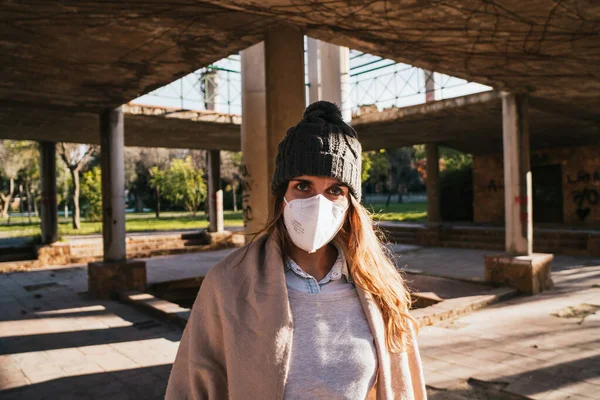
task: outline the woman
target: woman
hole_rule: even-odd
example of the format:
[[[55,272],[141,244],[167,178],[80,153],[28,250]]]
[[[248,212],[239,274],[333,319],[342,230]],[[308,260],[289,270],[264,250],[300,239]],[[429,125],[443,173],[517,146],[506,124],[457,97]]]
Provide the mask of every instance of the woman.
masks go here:
[[[279,145],[271,190],[275,199],[269,224],[252,242],[227,257],[210,270],[203,282],[182,339],[170,377],[166,397],[171,399],[425,399],[426,395],[420,360],[413,327],[414,321],[409,315],[410,295],[373,229],[371,217],[361,204],[361,147],[355,131],[342,120],[341,113],[335,104],[322,101],[309,105],[298,125],[292,127]]]

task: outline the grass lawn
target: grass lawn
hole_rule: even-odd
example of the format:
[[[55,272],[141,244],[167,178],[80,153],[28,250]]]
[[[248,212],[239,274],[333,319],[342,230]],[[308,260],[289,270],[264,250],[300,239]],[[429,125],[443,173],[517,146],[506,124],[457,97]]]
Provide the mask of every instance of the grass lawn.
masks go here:
[[[171,230],[200,229],[205,228],[209,225],[204,212],[198,212],[195,218],[191,216],[191,213],[183,212],[162,212],[160,219],[156,219],[154,213],[136,213],[126,214],[126,228],[128,232]],[[35,236],[40,234],[40,226],[39,218],[32,218],[32,222],[30,225],[28,217],[19,217],[15,218],[11,218],[11,225],[8,226],[5,219],[0,220],[0,237],[14,237]],[[81,235],[101,233],[101,222],[92,222],[82,218],[81,229],[77,230],[72,229],[71,221],[59,217],[59,235]],[[242,212],[224,211],[224,225],[227,227],[239,227],[243,226],[243,221]]]
[[[162,212],[160,219],[156,219],[154,213],[134,213],[126,214],[126,228],[128,232],[198,229],[206,228],[209,224],[205,212],[198,212],[194,219],[189,212]],[[367,209],[372,212],[374,221],[426,221],[426,203],[392,203],[387,207],[383,204],[366,204]],[[7,225],[6,219],[0,219],[0,237],[21,237],[36,236],[40,234],[40,223],[39,218],[33,216],[30,224],[28,217],[11,217],[11,225]],[[64,218],[59,217],[59,235],[81,235],[101,233],[101,222],[92,222],[82,218],[81,230],[74,230],[71,225],[71,221]],[[224,211],[224,222],[226,227],[239,227],[243,226],[242,212]]]
[[[373,219],[376,221],[400,221],[413,222],[426,221],[427,217],[427,204],[423,201],[418,203],[392,203],[386,207],[385,204],[367,204],[365,207],[373,213]]]

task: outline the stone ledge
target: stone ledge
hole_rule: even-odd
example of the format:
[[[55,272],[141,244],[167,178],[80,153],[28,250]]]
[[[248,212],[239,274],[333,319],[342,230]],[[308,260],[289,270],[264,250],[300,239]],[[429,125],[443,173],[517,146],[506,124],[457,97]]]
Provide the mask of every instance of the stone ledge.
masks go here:
[[[425,308],[411,310],[411,314],[417,321],[420,327],[428,325],[433,325],[439,322],[467,314],[474,311],[513,297],[517,294],[517,290],[510,288],[498,288],[485,295],[462,297],[444,300],[438,303]]]
[[[517,290],[510,288],[498,288],[485,295],[462,297],[440,301],[439,303],[423,308],[411,310],[411,314],[417,321],[419,326],[432,325],[442,321],[464,315],[492,304],[512,298],[517,294]],[[119,300],[132,305],[160,318],[163,318],[183,327],[187,324],[191,310],[180,306],[176,304],[156,297],[148,293],[143,293],[139,291],[124,292],[119,294]]]
[[[536,253],[522,256],[504,253],[504,254],[489,255],[485,256],[485,277],[486,281],[504,285],[515,288],[523,293],[533,295],[552,288],[553,284],[551,277],[551,264],[553,260],[553,254]]]
[[[138,291],[130,291],[119,293],[119,300],[132,305],[152,314],[160,318],[164,318],[184,328],[189,319],[191,310],[187,308],[183,308],[176,304],[168,301],[157,298],[151,294]]]
[[[588,238],[587,249],[587,253],[592,256],[600,256],[600,235],[593,235]]]
[[[90,295],[96,298],[114,298],[121,292],[133,290],[145,290],[147,281],[146,272],[146,262],[139,260],[122,260],[124,261],[104,262],[92,262],[88,264],[88,291]]]

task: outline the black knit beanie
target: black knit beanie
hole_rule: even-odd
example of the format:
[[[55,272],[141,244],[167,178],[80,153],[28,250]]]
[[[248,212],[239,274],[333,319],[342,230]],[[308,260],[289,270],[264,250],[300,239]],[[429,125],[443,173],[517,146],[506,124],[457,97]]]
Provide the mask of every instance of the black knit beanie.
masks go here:
[[[362,149],[355,130],[343,121],[341,112],[336,104],[325,101],[318,101],[308,106],[303,113],[303,119],[295,126],[290,128],[283,140],[279,143],[275,169],[271,187],[273,194],[284,184],[294,178],[302,175],[323,176],[335,178],[348,186],[351,194],[360,202],[361,196],[361,153]]]

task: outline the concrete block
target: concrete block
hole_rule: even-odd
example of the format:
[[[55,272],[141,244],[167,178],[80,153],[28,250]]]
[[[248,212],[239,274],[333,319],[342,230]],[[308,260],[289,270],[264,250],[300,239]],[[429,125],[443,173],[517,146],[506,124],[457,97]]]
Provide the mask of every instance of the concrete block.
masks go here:
[[[147,280],[145,262],[140,260],[125,260],[114,262],[90,262],[88,265],[88,291],[90,295],[96,298],[115,298],[119,293],[134,290],[145,291]]]
[[[587,248],[588,254],[595,257],[596,256],[600,256],[600,235],[597,236],[595,235],[591,236],[590,235],[588,239]]]
[[[519,256],[505,253],[503,254],[491,255],[485,256],[485,279],[487,281],[504,285],[514,288],[521,292],[533,295],[548,289],[552,288],[551,269],[553,258],[553,254],[536,253],[529,255]]]
[[[441,242],[441,228],[438,224],[433,226],[428,226],[423,229],[420,229],[416,234],[417,239],[417,243],[422,246],[440,246]]]
[[[53,244],[38,246],[36,251],[38,256],[39,263],[43,266],[52,265],[63,265],[71,263],[71,254],[70,245],[67,243],[53,243]]]

